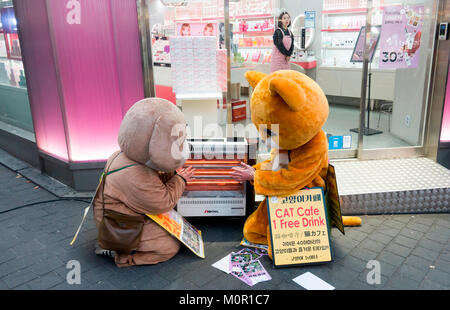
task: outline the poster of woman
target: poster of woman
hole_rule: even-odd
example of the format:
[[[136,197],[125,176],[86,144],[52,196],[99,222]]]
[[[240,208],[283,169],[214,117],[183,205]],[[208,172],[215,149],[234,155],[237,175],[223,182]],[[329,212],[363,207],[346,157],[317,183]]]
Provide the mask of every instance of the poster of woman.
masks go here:
[[[182,36],[216,36],[217,32],[217,24],[213,23],[181,23],[177,24],[177,35]]]

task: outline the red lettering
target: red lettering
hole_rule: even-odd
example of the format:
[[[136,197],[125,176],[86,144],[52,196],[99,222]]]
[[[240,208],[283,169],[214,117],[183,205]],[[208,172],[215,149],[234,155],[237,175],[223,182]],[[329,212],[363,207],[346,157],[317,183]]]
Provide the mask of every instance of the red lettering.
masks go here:
[[[282,217],[280,213],[279,215],[279,210],[280,212],[283,210],[279,209],[276,209],[275,214],[277,218],[281,218]]]
[[[308,227],[308,219],[306,218],[302,218],[302,221],[303,227]]]
[[[287,224],[289,228],[295,227],[299,227],[300,223],[301,222],[297,221],[292,222],[294,221],[290,221],[288,222],[287,223]]]
[[[302,218],[302,221],[303,227],[314,226],[325,226],[324,218],[323,218],[319,216],[318,220],[313,217],[309,218],[311,219],[306,218]]]
[[[293,215],[293,208],[288,208],[290,209],[285,209],[284,214],[285,217],[292,217]]]
[[[282,219],[280,221],[280,228],[290,228],[297,227],[297,229],[300,225],[300,222],[298,220],[294,221],[286,221]]]
[[[320,213],[318,208],[313,208],[311,205],[310,207],[304,210],[302,209],[304,208],[300,207],[297,210],[297,214],[300,216],[311,216],[316,215],[316,217]]]

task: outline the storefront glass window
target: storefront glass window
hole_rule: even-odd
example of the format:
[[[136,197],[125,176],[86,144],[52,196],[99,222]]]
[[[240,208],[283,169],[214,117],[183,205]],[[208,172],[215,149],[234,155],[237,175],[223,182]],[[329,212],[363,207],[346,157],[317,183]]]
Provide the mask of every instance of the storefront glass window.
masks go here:
[[[381,29],[376,56],[371,64],[377,68],[372,72],[370,127],[379,130],[381,133],[371,136],[364,136],[364,148],[369,149],[422,146],[423,142],[427,101],[431,70],[431,60],[435,37],[437,9],[437,2],[432,0],[403,1],[385,0],[375,10],[376,14],[371,23]],[[386,100],[379,100],[379,93],[389,93],[391,98],[383,98]]]
[[[254,0],[230,1],[228,9],[230,29],[231,61],[231,89],[228,89],[227,72],[227,56],[225,32],[225,9],[223,0],[189,1],[179,6],[173,1],[150,0],[149,8],[152,37],[153,66],[156,95],[171,101],[182,109],[191,131],[189,135],[199,137],[227,137],[227,112],[226,105],[227,91],[231,92],[233,136],[257,137],[257,132],[251,121],[249,110],[249,87],[243,75],[248,69],[265,71],[257,63],[268,63],[270,55],[263,54],[244,60],[238,46],[246,45],[247,51],[251,51],[249,45],[256,44],[268,52],[272,43],[273,23],[272,10],[274,6],[274,0]],[[240,67],[248,60],[251,65]],[[193,46],[193,55],[190,54],[189,46]],[[251,37],[243,32],[252,32]],[[192,37],[191,43],[187,37]]]
[[[255,134],[250,115],[250,99],[252,90],[245,78],[245,72],[252,70],[269,73],[274,45],[273,36],[278,24],[277,17],[284,11],[289,13],[291,21],[290,31],[294,37],[294,47],[290,57],[289,68],[306,74],[318,83],[328,98],[331,113],[323,129],[327,134],[332,158],[356,157],[359,137],[361,92],[363,79],[364,38],[368,7],[368,0],[307,0],[303,1],[285,0],[245,0],[229,2],[231,88],[227,89],[225,69],[219,65],[220,57],[216,59],[217,69],[204,74],[207,60],[194,59],[191,63],[180,57],[170,38],[195,37],[211,35],[216,38],[218,55],[225,49],[224,24],[224,0],[178,2],[182,6],[174,6],[174,1],[150,1],[150,19],[152,34],[155,85],[157,96],[168,99],[183,108],[186,118],[191,119],[196,115],[205,117],[212,123],[216,122],[222,129],[222,134],[226,136],[227,113],[225,103],[226,91],[231,99],[231,122],[234,126],[234,135],[247,136]],[[434,36],[432,35],[436,20],[437,8],[432,0],[419,0],[415,1],[373,0],[371,4],[371,32],[369,74],[367,81],[365,127],[362,134],[364,149],[381,149],[414,146],[422,146],[427,93]],[[181,87],[195,89],[192,94],[205,92],[197,79],[216,80],[217,92],[222,92],[222,98],[211,96],[205,99],[217,102],[218,112],[212,109],[213,104],[200,103],[198,96],[187,96],[189,92],[181,91],[174,73],[187,79]],[[197,103],[193,105],[187,100],[182,101],[183,94]]]
[[[28,131],[33,133],[33,127],[29,103],[27,93],[27,87],[18,34],[18,25],[15,16],[12,1],[0,1],[0,121],[4,124],[11,125]]]

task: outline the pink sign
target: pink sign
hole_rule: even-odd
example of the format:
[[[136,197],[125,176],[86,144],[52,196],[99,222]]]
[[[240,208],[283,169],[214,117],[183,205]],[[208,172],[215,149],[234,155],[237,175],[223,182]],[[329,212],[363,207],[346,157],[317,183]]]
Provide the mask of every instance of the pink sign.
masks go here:
[[[177,24],[177,34],[180,36],[216,36],[217,30],[217,24],[215,23],[191,23],[187,22],[185,23],[181,23]]]
[[[380,42],[380,57],[379,68],[417,68],[420,54],[421,34],[424,16],[424,6],[393,5],[384,7],[382,27]]]
[[[442,121],[441,132],[440,141],[443,142],[450,142],[450,65],[449,68],[447,80],[446,92],[444,106],[443,117]]]

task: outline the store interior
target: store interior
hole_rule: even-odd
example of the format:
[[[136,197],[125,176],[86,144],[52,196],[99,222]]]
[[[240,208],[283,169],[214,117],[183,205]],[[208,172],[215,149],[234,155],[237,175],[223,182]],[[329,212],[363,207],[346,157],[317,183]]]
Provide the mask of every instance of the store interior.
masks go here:
[[[291,19],[290,30],[294,33],[295,49],[290,61],[290,68],[306,74],[318,83],[328,98],[330,110],[329,116],[324,128],[329,137],[343,136],[345,141],[339,150],[356,150],[358,142],[358,133],[351,130],[359,129],[363,63],[356,53],[367,17],[367,0],[229,0],[230,47],[230,71],[231,89],[227,89],[227,55],[225,35],[225,13],[223,0],[186,1],[160,0],[148,0],[150,30],[152,38],[153,73],[156,95],[177,104],[184,113],[193,137],[229,137],[226,103],[227,91],[231,100],[231,121],[234,136],[256,137],[257,133],[251,121],[250,106],[251,88],[245,78],[244,73],[251,70],[269,73],[273,41],[273,34],[277,25],[276,17],[283,11],[287,11]],[[363,135],[364,149],[383,149],[423,145],[425,116],[429,78],[431,72],[429,56],[433,54],[434,38],[432,34],[435,11],[432,0],[373,0],[372,34],[375,39],[369,65],[370,87],[366,88],[367,106],[365,117],[365,126],[377,132],[372,135]],[[0,0],[0,98],[6,98],[0,105],[0,121],[34,132],[28,100],[25,77],[12,1]],[[389,67],[383,64],[385,56],[379,52],[384,30],[381,26],[386,16],[385,12],[389,7],[400,6],[414,8],[411,20],[415,18],[418,35],[411,39],[421,47],[415,56],[415,64],[399,68]],[[201,117],[201,124],[194,127],[195,117]]]
[[[14,126],[21,130],[32,133],[33,129],[32,120],[27,92],[27,87],[22,58],[17,26],[17,21],[14,14],[13,4],[11,0],[6,1],[0,1],[0,96],[1,100],[0,109],[0,121],[8,125]]]
[[[359,128],[363,62],[361,53],[357,55],[358,41],[364,34],[367,15],[367,0],[307,0],[303,1],[285,0],[241,0],[229,2],[231,81],[232,117],[238,135],[247,136],[252,130],[249,99],[252,91],[244,77],[246,71],[253,70],[269,73],[274,31],[276,26],[276,17],[285,9],[292,19],[290,28],[295,38],[295,46],[290,65],[292,70],[300,71],[315,80],[321,87],[328,98],[330,109],[329,117],[324,129],[329,136],[344,136],[346,141],[341,149],[357,149],[358,133],[350,130]],[[430,34],[434,12],[431,0],[414,1],[374,0],[371,22],[372,41],[369,68],[370,88],[366,89],[367,102],[365,118],[365,126],[376,133],[364,135],[364,149],[383,149],[422,145],[426,102],[427,83],[430,72],[427,62],[432,50],[434,38]],[[189,125],[195,115],[205,115],[204,119],[220,124],[221,132],[226,136],[226,109],[218,110],[217,118],[213,117],[214,111],[213,106],[225,108],[224,101],[226,90],[226,58],[217,57],[217,70],[205,71],[205,60],[193,56],[193,63],[172,54],[171,39],[190,35],[195,40],[200,36],[215,36],[218,50],[224,50],[224,1],[217,0],[197,1],[171,1],[151,0],[149,4],[149,14],[152,37],[153,68],[157,95],[176,103],[184,112]],[[416,53],[413,64],[400,68],[390,68],[383,63],[384,55],[380,55],[381,26],[384,20],[386,7],[404,5],[411,20],[416,18],[414,26],[420,34],[414,38],[420,45],[420,53]],[[173,86],[177,79],[173,74],[186,75],[187,80],[194,80],[198,77],[206,81],[218,80],[208,94],[198,88],[180,89]],[[174,60],[183,65],[173,66]],[[190,27],[190,33],[181,31]],[[201,80],[193,85],[203,85]],[[209,130],[213,136],[217,131]],[[186,105],[184,98],[188,98]]]
[[[14,10],[11,1],[1,1],[0,4],[0,61],[0,84],[4,84],[16,87],[26,87],[26,83],[23,66],[19,39],[17,31],[17,22],[14,15]]]

